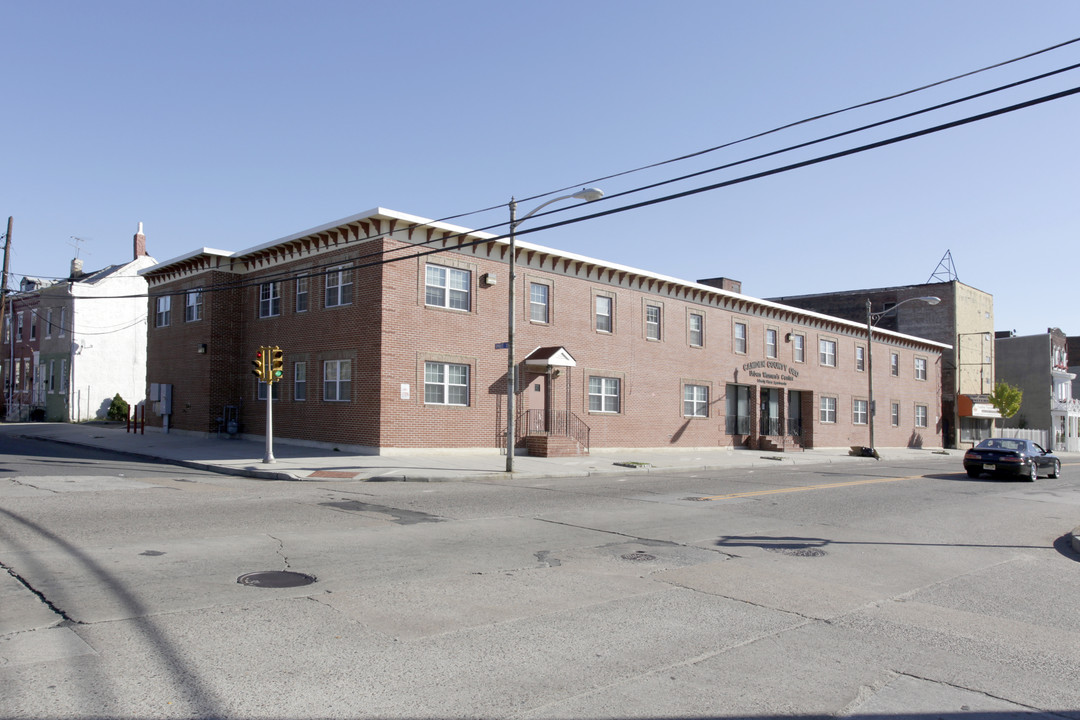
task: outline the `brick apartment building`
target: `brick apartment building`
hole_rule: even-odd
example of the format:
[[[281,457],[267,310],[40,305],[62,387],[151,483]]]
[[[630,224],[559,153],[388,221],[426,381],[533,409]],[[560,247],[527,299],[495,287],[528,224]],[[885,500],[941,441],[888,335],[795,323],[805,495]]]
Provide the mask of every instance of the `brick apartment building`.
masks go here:
[[[285,378],[274,386],[274,436],[278,439],[383,454],[452,448],[497,451],[505,446],[506,374],[507,304],[508,243],[499,237],[384,209],[378,209],[239,252],[202,248],[142,271],[150,287],[148,343],[149,422],[174,430],[208,433],[235,430],[248,436],[264,433],[266,387],[250,373],[258,347],[279,345],[285,354]],[[730,289],[685,281],[520,241],[517,245],[517,446],[541,455],[603,448],[728,446],[779,449],[868,445],[865,325],[742,295]],[[941,446],[941,355],[947,345],[882,329],[875,332],[874,396],[879,410],[875,422],[876,446]]]

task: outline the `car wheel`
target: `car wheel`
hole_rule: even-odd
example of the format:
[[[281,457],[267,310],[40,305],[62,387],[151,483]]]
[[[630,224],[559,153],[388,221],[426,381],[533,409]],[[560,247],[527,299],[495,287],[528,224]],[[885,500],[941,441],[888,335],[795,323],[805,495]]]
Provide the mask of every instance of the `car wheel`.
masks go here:
[[[1036,462],[1033,459],[1030,464],[1030,468],[1029,481],[1033,482],[1038,479],[1038,467]]]
[[[1055,479],[1059,477],[1060,471],[1060,460],[1055,459],[1051,467],[1049,475],[1050,478]]]

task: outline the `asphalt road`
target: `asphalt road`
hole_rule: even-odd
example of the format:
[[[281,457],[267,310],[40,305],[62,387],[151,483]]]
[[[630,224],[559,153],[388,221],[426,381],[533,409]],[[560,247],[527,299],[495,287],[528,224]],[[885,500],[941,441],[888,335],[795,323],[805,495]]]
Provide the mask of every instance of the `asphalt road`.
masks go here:
[[[1080,467],[1066,464],[1061,478],[1030,483],[967,478],[952,458],[928,457],[918,464],[828,465],[709,473],[428,484],[276,482],[227,477],[59,448],[57,457],[35,457],[5,443],[0,456],[0,654],[0,718],[209,718],[408,717],[622,718],[693,717],[1080,717],[1080,560],[1062,538],[1080,519]],[[236,580],[257,570],[312,574],[314,584],[288,588],[251,587]]]

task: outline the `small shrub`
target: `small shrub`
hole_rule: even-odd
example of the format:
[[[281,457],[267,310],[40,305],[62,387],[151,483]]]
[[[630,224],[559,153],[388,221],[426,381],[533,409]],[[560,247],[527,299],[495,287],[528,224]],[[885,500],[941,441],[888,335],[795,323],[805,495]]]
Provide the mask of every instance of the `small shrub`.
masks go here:
[[[129,412],[129,404],[117,393],[114,397],[107,412],[107,419],[112,420],[127,420]]]

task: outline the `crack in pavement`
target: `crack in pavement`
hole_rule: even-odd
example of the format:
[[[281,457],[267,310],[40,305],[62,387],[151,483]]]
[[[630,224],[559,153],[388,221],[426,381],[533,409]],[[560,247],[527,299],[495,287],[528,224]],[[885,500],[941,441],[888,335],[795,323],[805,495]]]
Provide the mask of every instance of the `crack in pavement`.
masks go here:
[[[84,624],[72,618],[62,609],[46,597],[44,593],[35,588],[30,582],[23,577],[12,568],[4,563],[0,561],[0,567],[33,594],[54,613],[64,620],[61,626],[72,625]]]

